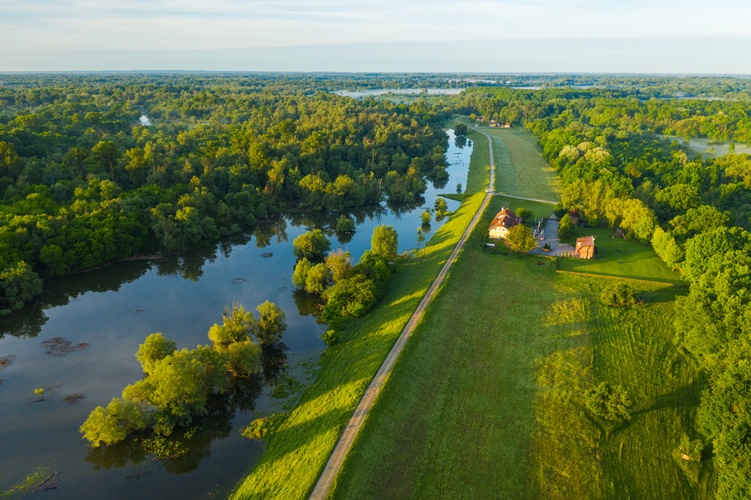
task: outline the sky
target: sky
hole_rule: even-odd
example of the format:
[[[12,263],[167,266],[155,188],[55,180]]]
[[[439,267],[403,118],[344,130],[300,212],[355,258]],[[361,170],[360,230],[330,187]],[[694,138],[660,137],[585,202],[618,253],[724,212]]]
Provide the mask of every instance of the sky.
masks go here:
[[[333,0],[0,0],[0,71],[135,70],[332,71],[617,72],[684,73],[751,73],[751,58],[747,57],[751,41],[751,2],[743,0],[520,0],[514,1],[378,0],[351,1]]]

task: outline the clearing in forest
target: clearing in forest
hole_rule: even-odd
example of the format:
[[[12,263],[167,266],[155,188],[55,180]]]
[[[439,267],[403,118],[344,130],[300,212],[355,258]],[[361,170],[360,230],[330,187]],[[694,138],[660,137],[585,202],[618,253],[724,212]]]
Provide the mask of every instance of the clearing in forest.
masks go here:
[[[538,199],[556,201],[560,199],[560,181],[554,168],[550,166],[543,156],[535,135],[523,127],[505,128],[496,128],[481,126],[477,128],[493,139],[496,170],[495,190],[500,193]]]
[[[647,305],[621,310],[600,306],[599,291],[612,280],[556,273],[553,259],[510,254],[504,249],[482,250],[484,231],[502,201],[495,199],[394,368],[391,378],[378,399],[335,485],[334,498],[594,498],[607,497],[660,498],[703,497],[709,463],[683,463],[675,452],[682,436],[693,424],[699,391],[697,374],[674,347],[672,323],[674,298],[681,290],[666,284],[631,282]],[[631,421],[612,427],[586,412],[583,392],[601,381],[624,386],[634,403]]]

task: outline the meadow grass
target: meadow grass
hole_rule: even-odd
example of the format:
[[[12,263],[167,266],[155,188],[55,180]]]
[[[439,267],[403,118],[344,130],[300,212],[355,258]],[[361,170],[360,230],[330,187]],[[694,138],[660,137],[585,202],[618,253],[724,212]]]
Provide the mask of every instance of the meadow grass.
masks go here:
[[[576,229],[576,236],[572,241],[576,238],[591,235],[595,236],[595,245],[599,251],[598,259],[559,258],[558,267],[561,271],[577,272],[597,275],[628,278],[669,283],[679,285],[686,285],[679,273],[667,267],[663,261],[657,256],[652,248],[635,240],[625,240],[620,237],[615,237],[613,230],[602,228],[581,228]]]
[[[612,280],[555,273],[554,260],[482,250],[485,229],[503,201],[495,198],[397,363],[391,377],[377,401],[337,481],[333,498],[654,498],[703,497],[702,470],[711,465],[698,464],[696,474],[685,473],[674,452],[683,433],[692,428],[698,397],[698,375],[672,345],[673,298],[683,290],[664,284],[634,282],[646,305],[624,311],[599,306],[599,291]],[[615,427],[603,424],[585,411],[583,392],[601,381],[624,385],[634,402],[633,420]]]
[[[365,317],[347,324],[339,333],[340,343],[329,348],[321,357],[319,372],[314,382],[304,391],[300,401],[274,433],[267,438],[265,450],[255,467],[236,488],[232,498],[268,498],[299,499],[308,496],[343,430],[367,387],[417,306],[456,244],[482,202],[488,179],[489,164],[486,138],[475,133],[477,142],[471,159],[467,190],[460,207],[436,233],[425,248],[401,261],[385,295],[376,307]]]
[[[481,126],[481,130],[493,139],[496,170],[495,189],[500,193],[546,200],[557,201],[560,197],[560,181],[554,168],[549,165],[543,156],[535,135],[523,127],[517,127],[506,129]]]
[[[505,197],[501,195],[496,195],[494,198],[494,204],[510,208],[516,213],[520,207],[531,211],[536,218],[544,217],[547,220],[553,213],[554,207],[549,204],[511,198]]]

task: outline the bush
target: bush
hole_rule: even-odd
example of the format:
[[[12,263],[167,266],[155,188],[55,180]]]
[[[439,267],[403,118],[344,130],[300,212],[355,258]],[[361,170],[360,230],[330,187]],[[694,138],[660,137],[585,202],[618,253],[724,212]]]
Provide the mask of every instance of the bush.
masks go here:
[[[684,454],[689,457],[689,460],[694,461],[700,461],[702,456],[702,452],[704,447],[704,443],[700,439],[696,439],[692,440],[687,435],[683,435],[680,443],[679,448],[680,453]]]
[[[537,248],[537,241],[529,228],[520,224],[512,227],[509,231],[506,241],[511,250],[518,253],[525,253]]]
[[[555,205],[554,209],[554,213],[557,218],[560,218],[566,214],[567,212],[566,210],[561,203],[559,203]]]
[[[338,343],[339,338],[335,330],[329,328],[325,333],[321,335],[321,338],[327,346],[332,346]]]
[[[423,225],[427,225],[431,223],[432,217],[429,211],[424,211],[421,216],[421,220]]]
[[[341,215],[338,219],[336,223],[336,231],[339,233],[350,233],[355,231],[355,224],[354,220],[350,217],[345,215]]]
[[[590,389],[585,392],[585,404],[587,409],[595,416],[611,421],[617,422],[630,420],[630,410],[632,406],[628,393],[620,386],[610,386],[607,382],[603,382],[594,388]]]
[[[321,230],[315,228],[315,230],[304,233],[293,240],[293,254],[299,259],[306,258],[310,260],[323,260],[325,253],[330,251],[331,243]]]
[[[522,219],[523,223],[527,224],[532,222],[534,219],[534,213],[530,210],[522,207],[516,208],[516,215]]]
[[[286,419],[287,415],[286,413],[276,413],[266,417],[259,417],[252,421],[241,433],[245,437],[251,439],[263,439],[275,430]]]
[[[560,220],[558,232],[558,238],[561,240],[566,240],[570,238],[574,235],[575,228],[571,216],[568,214],[564,214]]]
[[[434,204],[434,207],[437,212],[444,212],[448,210],[448,206],[447,203],[444,198],[440,197],[437,197]]]
[[[609,285],[601,292],[600,299],[603,304],[612,307],[623,307],[627,308],[635,305],[637,301],[636,294],[632,287],[625,283],[621,282]]]

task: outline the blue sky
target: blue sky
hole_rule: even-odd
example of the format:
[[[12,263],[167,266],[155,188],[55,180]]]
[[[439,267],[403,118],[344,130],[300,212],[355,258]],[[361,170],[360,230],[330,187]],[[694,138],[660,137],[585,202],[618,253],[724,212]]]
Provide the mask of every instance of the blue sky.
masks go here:
[[[625,71],[634,72],[751,73],[746,50],[733,49],[751,40],[751,2],[736,0],[693,1],[599,0],[451,1],[439,0],[319,1],[297,0],[0,0],[0,71],[24,70],[193,69],[252,70],[403,71],[399,59],[413,65],[413,71]],[[466,61],[439,57],[450,41],[477,42],[478,60],[470,70]],[[692,57],[667,51],[681,50],[675,39],[692,40]],[[637,49],[644,52],[641,66],[633,59],[634,45],[641,47],[647,38],[652,45]],[[590,61],[598,56],[597,46],[608,46],[608,61]],[[721,62],[703,59],[716,57],[718,50],[732,50],[736,57],[723,57]],[[367,45],[367,69],[360,68],[356,56]],[[494,47],[520,51],[525,56],[498,54]],[[512,41],[532,39],[534,48],[519,46]],[[337,55],[338,61],[319,53],[321,49]],[[670,57],[677,57],[681,63],[664,66]],[[743,37],[731,44],[723,37]],[[665,44],[653,42],[664,38]]]

